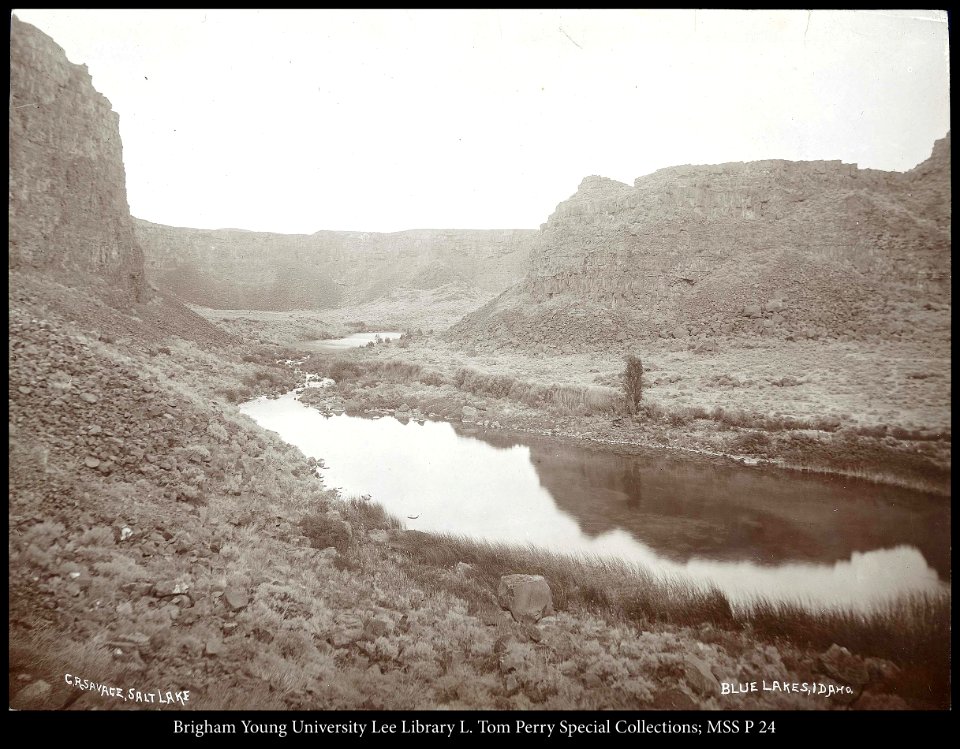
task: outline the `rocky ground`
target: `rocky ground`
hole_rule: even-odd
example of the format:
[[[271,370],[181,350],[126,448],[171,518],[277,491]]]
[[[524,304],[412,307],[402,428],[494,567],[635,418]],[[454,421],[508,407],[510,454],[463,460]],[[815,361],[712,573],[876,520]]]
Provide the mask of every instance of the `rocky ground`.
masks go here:
[[[150,338],[141,324],[147,309],[126,317],[91,299],[23,285],[10,299],[9,347],[10,567],[10,694],[13,707],[60,709],[304,708],[308,709],[405,708],[885,708],[932,705],[898,693],[895,664],[833,648],[821,652],[754,638],[747,631],[650,623],[645,627],[577,605],[513,616],[503,608],[512,605],[461,565],[442,569],[411,560],[404,532],[365,503],[344,501],[325,489],[304,456],[241,416],[216,390],[243,377],[245,348],[174,337]],[[721,681],[826,684],[835,694],[770,691],[723,695]],[[77,305],[88,305],[87,322],[68,319]],[[259,379],[252,390],[288,385]]]

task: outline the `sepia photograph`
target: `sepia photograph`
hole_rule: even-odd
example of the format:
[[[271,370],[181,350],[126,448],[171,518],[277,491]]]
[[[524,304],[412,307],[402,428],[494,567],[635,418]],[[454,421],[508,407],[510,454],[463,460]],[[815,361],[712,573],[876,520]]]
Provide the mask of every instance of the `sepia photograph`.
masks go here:
[[[557,738],[676,734],[772,733],[778,716],[801,711],[948,712],[951,706],[951,177],[948,13],[942,10],[12,10],[10,17],[8,272],[9,710],[164,713],[166,736],[523,737]]]

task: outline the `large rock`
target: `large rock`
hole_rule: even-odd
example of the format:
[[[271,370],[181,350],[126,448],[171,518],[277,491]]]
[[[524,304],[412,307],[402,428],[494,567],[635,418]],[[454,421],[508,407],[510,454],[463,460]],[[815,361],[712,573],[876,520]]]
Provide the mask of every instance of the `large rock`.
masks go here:
[[[249,604],[250,596],[245,587],[238,585],[232,585],[227,587],[223,594],[223,600],[228,609],[235,611],[243,610]]]
[[[828,650],[819,657],[819,663],[825,673],[838,681],[858,689],[864,686],[871,678],[866,664],[863,659],[851,653],[848,649],[837,644],[833,644]]]
[[[476,408],[465,404],[462,409],[462,422],[467,423],[476,423],[478,412]]]
[[[693,655],[685,655],[684,660],[684,667],[688,683],[699,693],[706,697],[712,696],[720,693],[720,686],[709,665],[702,659]]]
[[[538,622],[542,617],[554,614],[551,589],[545,578],[538,575],[514,574],[501,577],[498,589],[498,599],[502,608],[509,610],[515,620],[519,622]]]
[[[20,710],[38,709],[42,708],[52,695],[52,688],[50,684],[43,680],[37,680],[19,691],[11,701],[10,705],[13,709]]]
[[[155,583],[151,591],[153,595],[158,598],[164,598],[178,596],[188,594],[190,590],[189,584],[181,581],[168,580],[166,581],[159,581]]]

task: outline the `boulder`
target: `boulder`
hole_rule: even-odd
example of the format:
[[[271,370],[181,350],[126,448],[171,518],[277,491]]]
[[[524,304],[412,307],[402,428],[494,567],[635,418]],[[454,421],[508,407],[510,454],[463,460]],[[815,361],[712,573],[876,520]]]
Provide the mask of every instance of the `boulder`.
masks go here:
[[[477,409],[471,406],[464,405],[462,409],[462,417],[461,421],[465,423],[471,423],[475,422],[478,414]]]
[[[189,591],[189,584],[176,581],[161,581],[154,584],[151,592],[154,597],[161,598],[172,597],[187,594]]]
[[[720,685],[708,664],[702,659],[693,655],[687,655],[684,659],[684,668],[687,680],[691,687],[703,696],[708,697],[720,693]]]
[[[38,680],[18,691],[10,703],[10,707],[17,710],[23,710],[36,709],[40,707],[50,698],[52,691],[52,686],[47,682],[42,680]]]
[[[900,675],[900,668],[891,661],[879,658],[870,657],[865,659],[865,663],[870,679],[871,684],[879,682],[893,685]]]
[[[545,578],[538,575],[514,574],[501,577],[498,589],[498,599],[502,608],[510,611],[515,620],[519,622],[538,622],[542,617],[554,614],[551,589]]]
[[[822,669],[826,674],[842,683],[858,689],[864,686],[870,679],[868,669],[862,658],[853,654],[846,648],[834,643],[828,650],[819,657],[819,662]]]
[[[204,656],[209,657],[219,657],[223,652],[224,648],[222,640],[216,636],[212,636],[206,640],[204,651]]]
[[[223,594],[223,600],[225,604],[230,610],[237,611],[241,610],[249,604],[250,598],[249,594],[244,587],[233,585],[226,588]]]

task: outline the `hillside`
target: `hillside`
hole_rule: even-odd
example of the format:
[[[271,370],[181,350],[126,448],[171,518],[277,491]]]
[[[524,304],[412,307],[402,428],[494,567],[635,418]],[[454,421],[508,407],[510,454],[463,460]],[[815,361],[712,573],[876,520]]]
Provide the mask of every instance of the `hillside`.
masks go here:
[[[487,299],[503,291],[522,274],[536,230],[418,230],[389,233],[323,231],[308,236],[251,232],[233,229],[207,230],[169,227],[137,219],[134,223],[136,235],[145,252],[148,275],[155,283],[187,302],[210,308],[276,310],[321,309],[368,303],[407,290],[431,291],[443,287],[469,294],[478,291]]]
[[[637,179],[633,186],[596,176],[585,178],[573,196],[560,204],[542,228],[523,280],[450,331],[455,340],[474,342],[493,339],[524,347],[533,344],[567,345],[576,348],[606,348],[628,340],[762,334],[780,338],[861,337],[898,334],[905,323],[899,305],[950,305],[950,137],[938,140],[930,158],[908,173],[865,170],[837,161],[804,162],[770,161],[667,168]]]

